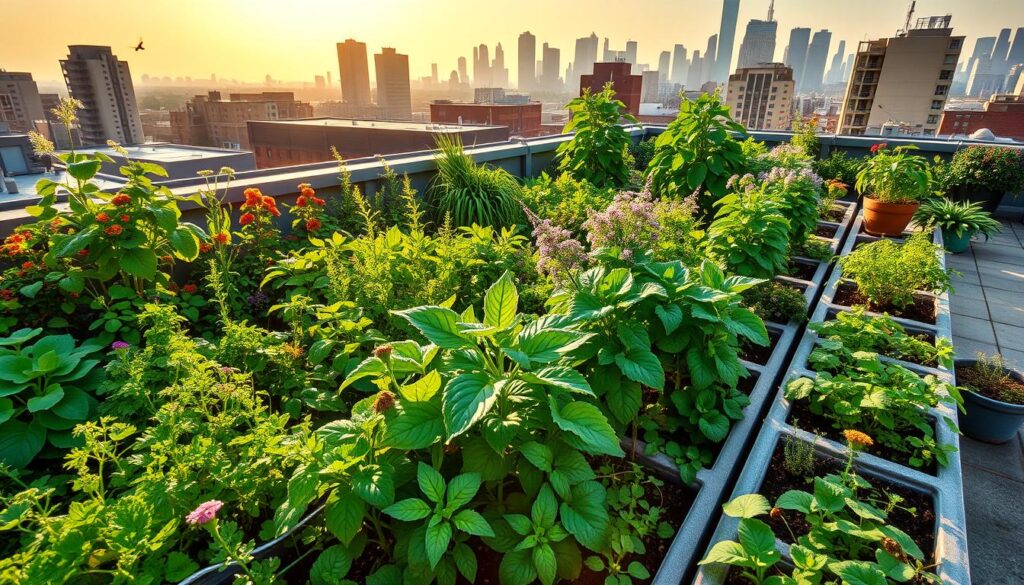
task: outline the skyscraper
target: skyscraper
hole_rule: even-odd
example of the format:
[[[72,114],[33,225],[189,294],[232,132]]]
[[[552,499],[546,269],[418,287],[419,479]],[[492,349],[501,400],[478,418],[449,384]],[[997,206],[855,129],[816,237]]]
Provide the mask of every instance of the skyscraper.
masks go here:
[[[626,61],[634,66],[637,65],[637,61],[638,43],[632,40],[626,41]]]
[[[790,115],[795,88],[792,69],[780,63],[771,63],[752,68],[741,68],[731,75],[727,84],[726,101],[736,119],[749,129],[790,130]]]
[[[1008,28],[1002,28],[998,37],[992,55],[992,63],[993,73],[1005,73],[1008,68],[1006,63],[1010,47],[1010,38],[1011,30]]]
[[[1024,63],[1024,27],[1020,27],[1016,29],[1013,42],[1010,48],[1008,56],[1006,61],[1009,68],[1011,68],[1015,65]]]
[[[439,81],[438,72],[438,67],[437,63],[431,63],[431,80],[432,84],[437,85]]]
[[[528,31],[520,34],[518,38],[518,82],[517,86],[520,91],[525,91],[533,88],[536,83],[535,75],[536,59],[536,37]]]
[[[791,69],[797,92],[802,90],[802,82],[810,38],[811,28],[796,27],[792,29],[789,38],[789,42],[784,59],[784,61]]]
[[[740,47],[738,68],[749,68],[761,63],[768,63],[773,62],[776,44],[777,23],[774,19],[774,0],[772,0],[769,10],[768,19],[763,21],[755,19],[749,21]]]
[[[718,34],[708,37],[707,47],[702,61],[701,74],[699,83],[703,83],[707,81],[714,81],[711,77],[715,64],[718,41]]]
[[[668,82],[670,71],[671,52],[667,51],[660,52],[658,67],[659,79],[660,83],[664,83]]]
[[[371,97],[368,67],[367,49],[365,43],[356,41],[348,38],[344,43],[337,43],[337,49],[339,65],[339,75],[342,91],[342,98],[344,102],[356,106],[367,106],[371,104]]]
[[[726,82],[729,78],[737,25],[740,0],[723,0],[723,8],[715,62],[711,76],[712,81]]]
[[[899,33],[896,37],[860,42],[839,118],[839,134],[861,135],[886,133],[894,129],[911,134],[934,135],[938,127],[963,43],[964,36],[953,36],[949,15],[919,19],[916,27]]]
[[[378,118],[384,120],[412,120],[410,82],[408,60],[408,55],[397,53],[394,48],[384,47],[381,53],[374,55],[377,92]]]
[[[561,89],[560,84],[560,50],[554,47],[550,47],[548,43],[544,43],[542,53],[542,73],[540,85],[547,91],[558,91]]]
[[[129,68],[127,62],[118,60],[109,47],[103,46],[74,45],[69,47],[69,56],[60,62],[70,96],[83,102],[86,107],[78,113],[82,136],[83,144],[90,145],[104,144],[109,139],[125,144],[136,144],[144,142],[143,130]]]
[[[803,77],[803,92],[820,92],[831,41],[831,32],[823,29],[814,34],[812,41],[808,48],[807,57]]]
[[[840,40],[837,51],[833,57],[827,74],[826,75],[826,83],[830,84],[841,83],[843,79],[842,73],[843,61],[845,54],[845,40]]]
[[[459,82],[465,84],[469,83],[467,68],[467,61],[465,57],[461,56],[457,60],[458,66],[458,70]]]
[[[701,54],[699,50],[695,50],[692,54],[691,62],[687,73],[688,83],[692,86],[699,87],[702,82],[700,79],[702,72],[703,59],[701,58]]]
[[[675,44],[672,59],[672,70],[670,79],[671,83],[684,84],[687,82],[688,63],[687,58],[687,50],[683,44]]]
[[[505,66],[504,61],[504,52],[500,41],[495,48],[495,54],[490,71],[493,85],[497,87],[507,88],[509,79],[508,70]]]
[[[570,84],[570,88],[578,87],[580,83],[580,77],[585,74],[591,74],[593,71],[593,66],[597,59],[599,38],[593,33],[589,36],[576,39],[572,67],[572,79],[566,79],[567,84]]]
[[[480,44],[478,47],[474,47],[473,60],[473,85],[476,87],[493,87],[493,82],[488,48],[486,44]]]

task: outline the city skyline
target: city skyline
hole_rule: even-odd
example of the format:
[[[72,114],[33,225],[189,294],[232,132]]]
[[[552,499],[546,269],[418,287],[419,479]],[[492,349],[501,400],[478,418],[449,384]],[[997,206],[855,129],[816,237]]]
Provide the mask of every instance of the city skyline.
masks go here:
[[[432,63],[438,64],[441,79],[447,79],[460,57],[470,57],[474,46],[484,43],[493,51],[499,43],[506,49],[505,67],[511,80],[518,80],[517,38],[526,29],[534,34],[538,48],[544,43],[562,51],[562,73],[575,60],[574,41],[593,32],[620,48],[630,40],[638,42],[637,62],[657,68],[660,53],[679,44],[700,50],[708,36],[721,30],[722,3],[691,0],[649,0],[636,4],[645,10],[621,12],[611,0],[590,1],[584,11],[576,1],[552,5],[533,0],[521,1],[516,12],[501,19],[487,18],[471,0],[447,0],[427,4],[402,0],[385,0],[369,5],[351,2],[299,1],[295,9],[280,13],[271,1],[203,3],[198,0],[177,1],[164,19],[137,19],[138,3],[110,0],[108,10],[82,13],[79,18],[54,20],[43,36],[34,33],[31,19],[71,6],[67,0],[16,1],[6,9],[10,36],[0,66],[10,71],[29,71],[42,83],[60,82],[59,60],[70,44],[106,44],[131,63],[133,76],[209,78],[211,74],[250,82],[270,77],[287,81],[309,80],[328,71],[338,71],[336,44],[350,37],[366,44],[369,55],[389,46],[408,56],[412,79],[430,75]],[[776,0],[774,11],[779,30],[773,60],[781,62],[790,28],[830,29],[834,46],[843,39],[852,51],[861,40],[890,35],[904,23],[906,6],[886,0],[872,0],[842,5],[806,0]],[[957,34],[966,36],[970,47],[976,37],[991,36],[1009,23],[1024,23],[1024,3],[1007,0],[925,0],[918,3],[916,16],[951,13]],[[730,70],[735,69],[743,31],[750,19],[765,19],[769,0],[743,0],[740,4]],[[140,36],[146,40],[146,52],[131,51]],[[272,38],[260,30],[268,22],[276,23]],[[232,14],[239,25],[223,26]],[[538,22],[534,15],[542,9],[547,17]],[[457,23],[449,16],[462,11]],[[277,33],[292,30],[294,35]]]

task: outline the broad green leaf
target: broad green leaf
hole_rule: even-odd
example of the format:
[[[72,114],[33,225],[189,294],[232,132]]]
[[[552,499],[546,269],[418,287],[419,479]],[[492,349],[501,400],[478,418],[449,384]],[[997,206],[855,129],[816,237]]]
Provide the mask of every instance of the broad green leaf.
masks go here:
[[[454,561],[459,572],[470,583],[475,583],[478,566],[478,562],[475,553],[471,547],[464,543],[457,543],[453,550],[453,555]]]
[[[451,540],[452,534],[452,529],[450,524],[446,521],[442,521],[435,525],[427,527],[425,535],[425,545],[428,558],[432,569],[436,567],[439,561],[446,551]]]
[[[868,562],[848,561],[830,563],[827,568],[840,577],[845,585],[887,585],[888,583],[885,574],[879,568]]]
[[[46,430],[40,425],[34,422],[29,424],[16,420],[10,420],[0,425],[0,461],[15,468],[26,467],[39,452],[45,443],[46,437]]]
[[[499,577],[502,585],[529,585],[538,579],[538,575],[533,562],[531,550],[520,550],[506,553],[502,558],[499,568]]]
[[[499,279],[486,291],[484,299],[484,324],[501,329],[511,326],[515,321],[518,304],[518,293],[509,271],[505,271]]]
[[[775,546],[775,537],[770,527],[763,521],[753,518],[741,518],[737,529],[740,542],[746,551],[755,556],[762,562],[770,565],[779,560],[780,555]]]
[[[348,375],[340,386],[338,391],[343,390],[356,381],[362,378],[369,377],[374,377],[382,375],[386,372],[386,364],[379,358],[371,355],[358,364]]]
[[[763,496],[759,494],[748,494],[737,497],[723,505],[723,510],[726,515],[737,518],[751,518],[768,513],[771,507],[767,499]]]
[[[529,382],[555,387],[564,390],[590,396],[595,396],[585,377],[573,368],[562,366],[549,366],[532,373],[523,373],[522,378]]]
[[[444,435],[444,421],[440,403],[436,401],[420,402],[402,401],[392,410],[388,412],[388,422],[384,441],[389,446],[397,449],[406,450],[424,449],[435,443]]]
[[[543,471],[550,473],[553,469],[554,457],[553,453],[550,447],[537,442],[531,441],[520,446],[519,450],[528,461],[536,467]]]
[[[720,541],[714,545],[705,558],[698,563],[700,565],[716,563],[750,567],[752,564],[748,559],[746,552],[740,543],[733,541]]]
[[[494,532],[489,524],[481,514],[473,510],[465,509],[457,513],[451,520],[460,531],[473,535],[483,537],[495,537]]]
[[[170,242],[176,253],[186,261],[191,261],[198,257],[199,251],[199,240],[196,234],[191,230],[183,226],[177,228],[171,233]]]
[[[402,385],[399,391],[405,400],[421,402],[430,400],[437,392],[441,386],[441,378],[438,370],[431,370],[413,383]]]
[[[421,499],[417,498],[409,498],[395,503],[382,510],[382,512],[402,521],[413,521],[425,518],[431,514],[431,507]]]
[[[463,433],[488,413],[497,398],[498,390],[495,385],[486,374],[478,373],[464,373],[449,381],[444,390],[443,401],[443,412],[449,440]]]
[[[472,342],[459,333],[457,324],[458,320],[458,315],[450,309],[436,306],[421,306],[399,311],[392,311],[392,313],[401,316],[420,331],[427,340],[441,348],[454,349],[473,346]]]
[[[606,493],[604,487],[596,481],[585,481],[571,488],[571,498],[561,503],[559,511],[561,523],[566,530],[575,537],[578,542],[592,551],[601,553],[606,544],[610,519],[606,503]]]
[[[178,551],[172,551],[167,554],[164,570],[164,579],[173,582],[180,582],[199,569],[199,565],[193,561],[186,555]]]
[[[388,507],[394,500],[395,492],[393,480],[390,474],[386,472],[378,465],[367,465],[352,474],[352,491],[370,505],[380,508]]]
[[[588,403],[576,401],[559,408],[553,396],[549,396],[552,419],[559,428],[576,436],[581,440],[587,451],[593,454],[600,454],[620,457],[624,455],[615,432],[601,411],[595,406]]]
[[[417,481],[421,491],[426,495],[429,500],[435,503],[443,503],[446,490],[446,484],[442,475],[434,468],[421,461],[418,463],[417,472]]]
[[[365,511],[365,505],[363,500],[353,494],[347,489],[338,488],[328,499],[325,510],[325,524],[329,531],[345,545],[349,544],[362,527]]]
[[[554,494],[549,485],[545,484],[541,488],[536,497],[531,508],[531,517],[534,524],[545,527],[549,527],[554,524],[558,511],[558,504]]]
[[[455,477],[447,484],[447,501],[446,510],[452,512],[468,504],[475,496],[479,490],[481,483],[481,479],[479,473],[465,473]]]
[[[31,398],[27,402],[27,407],[29,412],[36,412],[48,410],[60,401],[64,396],[64,392],[62,388],[58,383],[47,387],[45,394]]]
[[[813,498],[812,494],[798,490],[789,490],[781,495],[776,502],[776,507],[782,509],[799,511],[805,513],[810,513],[811,505]]]
[[[127,274],[149,280],[154,279],[157,268],[157,257],[154,251],[148,248],[140,247],[138,248],[123,249],[118,258],[120,268]]]
[[[341,545],[335,544],[322,551],[310,569],[309,578],[312,585],[338,585],[351,569],[353,559],[347,548]]]
[[[655,354],[648,349],[629,349],[625,352],[614,355],[615,363],[626,377],[650,388],[660,390],[664,388],[665,374],[660,361]]]
[[[545,543],[532,549],[532,559],[540,580],[543,585],[553,585],[556,576],[557,564],[554,552],[549,544]]]

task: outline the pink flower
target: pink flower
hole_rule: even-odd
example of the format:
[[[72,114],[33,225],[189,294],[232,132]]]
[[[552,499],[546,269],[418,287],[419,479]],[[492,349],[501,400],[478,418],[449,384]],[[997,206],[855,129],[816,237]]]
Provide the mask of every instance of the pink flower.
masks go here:
[[[211,500],[201,504],[192,512],[187,515],[185,519],[187,523],[194,525],[200,525],[205,524],[215,519],[217,511],[223,506],[223,502],[216,500]]]
[[[114,350],[128,349],[131,345],[122,341],[116,341],[111,344],[111,348]]]

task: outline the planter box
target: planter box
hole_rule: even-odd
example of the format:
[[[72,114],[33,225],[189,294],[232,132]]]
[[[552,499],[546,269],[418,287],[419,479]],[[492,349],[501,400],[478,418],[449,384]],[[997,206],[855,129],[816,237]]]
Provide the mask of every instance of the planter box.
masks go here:
[[[776,276],[775,281],[796,285],[802,288],[809,311],[814,307],[821,295],[824,283],[832,267],[832,263],[798,256],[794,256],[791,260],[800,263],[816,265],[814,274],[810,280],[791,276]],[[837,201],[834,206],[845,208],[843,219],[839,222],[819,221],[819,225],[835,227],[835,234],[828,241],[834,254],[839,254],[852,230],[856,212],[856,203]]]
[[[945,585],[966,585],[970,583],[959,442],[959,436],[942,423],[935,426],[937,443],[957,447],[957,452],[950,454],[948,466],[938,468],[936,476],[865,453],[857,456],[857,467],[869,474],[932,495],[936,518],[935,558],[939,565],[936,571]],[[846,446],[827,438],[819,437],[787,423],[792,406],[784,397],[785,383],[779,386],[765,422],[730,498],[759,491],[776,445],[783,434],[814,444],[819,453],[845,458]],[[942,338],[951,339],[948,292],[936,297],[936,324],[899,319],[900,323],[914,330],[932,333],[936,339]],[[823,321],[833,312],[849,309],[831,303],[843,275],[838,266],[825,286],[821,299],[812,316],[812,321]],[[806,359],[817,343],[817,335],[807,328],[797,348],[787,380],[814,373],[806,370]],[[737,519],[720,514],[720,520],[705,553],[717,542],[737,538]],[[695,583],[722,585],[729,567],[718,565],[699,566]],[[890,360],[922,375],[933,374],[950,383],[955,383],[954,372],[944,368],[932,368],[895,360]],[[956,408],[942,404],[931,412],[934,418],[945,416],[957,421]],[[852,236],[843,246],[842,255],[848,254],[859,239]],[[935,242],[942,245],[941,232],[935,231]],[[858,216],[853,233],[858,233],[862,219]],[[941,257],[944,266],[944,253]]]

